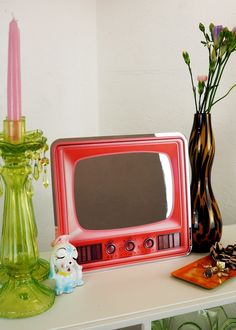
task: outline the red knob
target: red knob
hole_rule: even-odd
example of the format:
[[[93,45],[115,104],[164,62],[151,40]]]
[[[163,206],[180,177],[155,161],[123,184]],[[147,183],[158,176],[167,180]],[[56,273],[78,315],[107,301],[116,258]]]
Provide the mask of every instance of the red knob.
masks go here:
[[[154,240],[150,238],[147,238],[144,242],[144,247],[147,248],[152,248],[154,245]]]
[[[106,252],[109,254],[113,254],[115,252],[116,248],[116,246],[114,244],[110,243],[108,244],[107,244],[106,248]]]
[[[125,249],[128,251],[133,251],[135,247],[135,245],[133,241],[127,241],[125,244]]]

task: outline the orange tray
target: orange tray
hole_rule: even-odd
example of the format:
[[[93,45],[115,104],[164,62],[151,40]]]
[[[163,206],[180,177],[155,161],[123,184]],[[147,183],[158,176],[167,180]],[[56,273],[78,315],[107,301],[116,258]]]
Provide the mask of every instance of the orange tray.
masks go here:
[[[212,260],[211,256],[206,256],[191,263],[179,269],[172,272],[171,275],[175,277],[186,281],[202,287],[206,289],[212,289],[222,284],[232,278],[236,276],[236,270],[230,270],[227,277],[223,276],[220,279],[217,274],[213,274],[211,278],[206,278],[204,275],[204,270],[205,272],[204,266],[209,265],[214,265],[214,261]]]

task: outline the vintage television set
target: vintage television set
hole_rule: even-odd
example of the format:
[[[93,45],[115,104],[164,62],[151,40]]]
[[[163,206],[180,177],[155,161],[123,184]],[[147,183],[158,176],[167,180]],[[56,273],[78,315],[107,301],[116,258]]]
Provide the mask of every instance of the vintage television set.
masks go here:
[[[191,251],[191,230],[187,143],[185,137],[179,133],[162,134],[89,138],[61,139],[54,141],[51,147],[51,159],[56,235],[69,235],[70,241],[78,249],[78,261],[85,270],[155,259],[186,255]]]

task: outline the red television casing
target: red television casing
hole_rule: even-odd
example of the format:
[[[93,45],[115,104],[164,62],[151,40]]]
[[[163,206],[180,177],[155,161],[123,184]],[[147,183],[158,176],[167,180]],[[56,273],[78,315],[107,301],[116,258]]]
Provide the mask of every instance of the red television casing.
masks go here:
[[[191,230],[188,163],[187,141],[181,133],[166,133],[161,134],[113,137],[58,139],[51,145],[51,159],[54,207],[56,230],[56,235],[69,235],[70,241],[78,249],[78,262],[82,265],[84,270],[89,270],[98,268],[171,257],[187,255],[191,250]],[[134,154],[164,154],[169,160],[172,179],[172,207],[167,217],[161,221],[154,220],[150,223],[136,226],[118,228],[99,230],[85,229],[80,223],[80,218],[76,210],[75,185],[79,185],[81,181],[75,182],[75,168],[82,160],[113,155]],[[96,214],[93,220],[96,224]],[[112,222],[112,215],[109,220]]]

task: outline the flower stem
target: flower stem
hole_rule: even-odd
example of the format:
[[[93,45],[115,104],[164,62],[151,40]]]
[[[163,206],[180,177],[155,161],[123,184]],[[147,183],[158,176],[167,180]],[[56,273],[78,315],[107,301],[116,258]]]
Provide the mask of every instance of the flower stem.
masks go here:
[[[212,81],[216,70],[218,65],[218,61],[216,64],[213,70],[211,67],[211,46],[212,46],[208,41],[208,57],[209,65],[208,78],[206,87],[205,92],[204,98],[201,107],[201,113],[204,112],[206,112],[206,107],[208,100],[209,95],[211,88]]]
[[[230,55],[227,56],[226,55],[222,62],[219,62],[218,70],[217,71],[214,82],[212,87],[213,87],[211,92],[209,100],[207,110],[206,108],[206,112],[210,112],[213,105],[213,103],[217,89],[219,85],[220,79],[221,81],[222,74],[224,70],[226,64],[228,60]]]
[[[206,90],[202,104],[201,108],[201,112],[206,112],[206,107],[208,100],[209,94],[210,96],[210,91],[212,87],[211,86],[214,75],[218,65],[218,63],[217,62],[216,66],[212,72],[209,68],[208,78],[206,89]],[[209,57],[209,66],[210,68],[210,62],[211,60],[209,55]]]
[[[222,64],[221,59],[219,56],[218,59],[217,64],[212,76],[211,87],[212,85],[210,92],[208,102],[208,106],[206,103],[205,108],[205,112],[210,112],[212,101],[214,98],[214,93],[216,90],[218,86],[217,85],[218,78],[220,73],[221,66]],[[213,80],[213,85],[212,83]]]
[[[214,102],[213,101],[212,106],[216,104],[218,102],[224,98],[228,95],[230,94],[228,93],[232,92],[230,91],[236,87],[236,84],[234,84],[228,91],[225,95],[221,97]]]
[[[198,104],[199,102],[198,109],[200,110],[198,110],[201,114],[201,100],[202,94],[199,95],[199,99],[198,102],[199,100]]]
[[[192,71],[190,66],[188,63],[188,67],[190,75],[192,87],[194,96],[194,100],[195,104],[196,112],[198,112],[197,104],[196,93],[196,89],[194,85]]]

